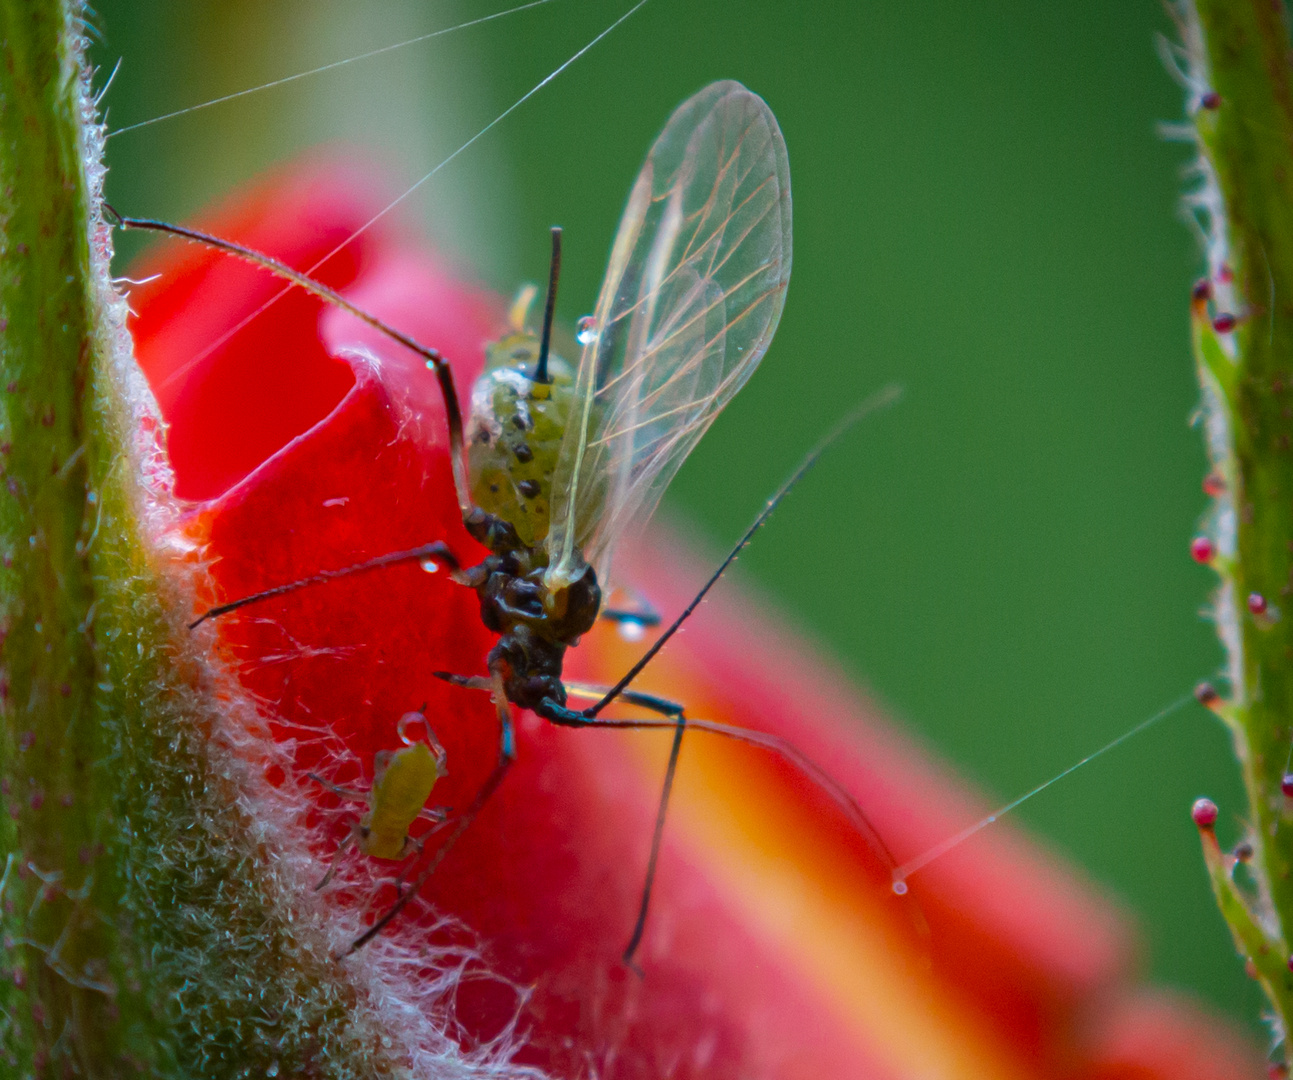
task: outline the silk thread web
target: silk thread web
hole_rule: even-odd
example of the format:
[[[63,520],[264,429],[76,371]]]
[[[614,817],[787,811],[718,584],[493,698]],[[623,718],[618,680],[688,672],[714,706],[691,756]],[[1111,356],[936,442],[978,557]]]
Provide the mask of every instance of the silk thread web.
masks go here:
[[[1196,698],[1193,693],[1187,693],[1094,751],[1028,791],[895,869],[892,873],[893,890],[900,894],[907,892],[907,883],[910,877],[937,859],[948,853],[1029,800],[1065,778],[1080,768],[1123,744],[1168,717],[1179,711]]]
[[[104,136],[108,139],[247,96],[278,87],[443,36],[464,29],[493,21],[519,12],[551,3],[553,0],[531,0],[526,3],[411,38],[251,87],[219,96],[197,104],[169,112],[110,131]],[[100,100],[107,91],[120,66],[119,59],[117,66],[99,95]]]

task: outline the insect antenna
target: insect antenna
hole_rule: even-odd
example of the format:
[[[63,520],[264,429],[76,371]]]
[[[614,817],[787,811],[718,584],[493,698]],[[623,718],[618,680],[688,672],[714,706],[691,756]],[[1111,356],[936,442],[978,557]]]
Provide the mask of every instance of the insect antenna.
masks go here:
[[[547,384],[551,381],[548,372],[548,360],[557,289],[561,265],[562,243],[562,229],[558,225],[551,228],[552,251],[540,349],[533,378],[535,382]]]
[[[581,712],[586,717],[595,717],[608,705],[621,695],[693,613],[708,593],[798,482],[814,467],[825,451],[857,423],[870,414],[895,403],[902,395],[902,387],[891,384],[862,402],[846,415],[811,449],[791,475],[771,498],[746,531],[678,617],[668,626],[629,671],[594,704]]]
[[[423,345],[408,335],[354,304],[336,291],[280,261],[240,244],[198,230],[153,219],[126,217],[105,201],[102,206],[105,219],[123,230],[152,231],[197,242],[234,256],[279,276],[356,317],[367,325],[421,356],[437,378],[445,405],[455,488],[460,508],[465,514],[471,507],[463,450],[463,421],[450,367],[438,350]]]

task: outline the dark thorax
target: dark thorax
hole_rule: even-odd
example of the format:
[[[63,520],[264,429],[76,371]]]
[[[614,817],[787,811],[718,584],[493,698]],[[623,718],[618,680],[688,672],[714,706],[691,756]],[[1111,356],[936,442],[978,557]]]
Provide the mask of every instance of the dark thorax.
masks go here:
[[[501,637],[485,658],[489,671],[502,677],[508,699],[519,707],[540,711],[545,698],[564,706],[567,694],[561,682],[564,652],[595,624],[601,602],[601,592],[593,567],[587,566],[583,574],[565,588],[550,591],[543,580],[549,557],[544,549],[524,545],[511,524],[478,508],[467,515],[467,531],[493,552],[480,564],[462,572],[461,580],[478,593],[483,624]]]

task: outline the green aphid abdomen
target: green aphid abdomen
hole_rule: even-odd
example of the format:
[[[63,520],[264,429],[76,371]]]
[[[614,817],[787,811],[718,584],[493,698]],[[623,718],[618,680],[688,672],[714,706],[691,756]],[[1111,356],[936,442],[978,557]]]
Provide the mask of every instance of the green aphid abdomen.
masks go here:
[[[360,821],[359,846],[366,855],[386,859],[401,859],[407,854],[407,838],[410,827],[426,805],[434,785],[442,774],[442,766],[426,743],[417,742],[393,752],[379,752],[375,758],[375,777],[369,797],[370,809]]]
[[[531,377],[537,361],[539,341],[532,333],[515,333],[487,348],[487,368],[474,385],[468,439],[468,465],[471,494],[478,507],[511,523],[524,545],[538,548],[547,536],[550,521],[552,480],[573,396],[573,378],[568,365],[557,357],[549,355],[549,383],[535,383]]]

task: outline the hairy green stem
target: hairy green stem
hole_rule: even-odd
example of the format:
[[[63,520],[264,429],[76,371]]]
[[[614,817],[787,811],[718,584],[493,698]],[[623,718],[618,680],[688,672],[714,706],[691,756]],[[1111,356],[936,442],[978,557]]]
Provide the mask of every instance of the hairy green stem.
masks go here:
[[[295,910],[301,890],[267,853],[267,832],[248,807],[244,783],[255,771],[231,749],[228,734],[239,730],[211,685],[221,675],[199,655],[182,622],[191,608],[183,575],[163,566],[159,519],[172,512],[154,405],[130,354],[122,303],[109,282],[110,236],[97,211],[99,139],[82,67],[81,7],[73,0],[0,0],[0,1076],[107,1077],[383,1076],[396,1070],[376,1019],[331,956],[316,919]]]
[[[4,1012],[3,1047],[20,1074],[73,1070],[80,1075],[107,1075],[125,1061],[151,1062],[148,1013],[137,974],[121,947],[122,926],[110,916],[121,897],[109,779],[102,767],[107,748],[95,714],[99,663],[90,626],[95,590],[84,544],[99,510],[91,500],[89,460],[101,453],[85,412],[96,324],[88,242],[88,193],[81,164],[79,59],[72,13],[62,3],[7,0],[0,4],[0,34],[5,62],[0,78],[0,299],[3,350],[0,359],[0,462],[5,486],[0,491],[0,772],[3,782],[3,965],[0,999]]]
[[[1213,563],[1222,579],[1215,616],[1229,653],[1230,701],[1217,709],[1232,729],[1250,801],[1256,894],[1245,898],[1211,856],[1214,887],[1240,948],[1252,960],[1286,1034],[1293,1019],[1293,975],[1288,966],[1293,935],[1293,802],[1282,789],[1293,745],[1293,85],[1288,17],[1283,2],[1244,0],[1183,0],[1180,6],[1188,103],[1200,152],[1201,187],[1189,199],[1202,216],[1209,257],[1209,278],[1196,289],[1193,311],[1196,354],[1205,396],[1217,502],[1209,522],[1216,553]]]

